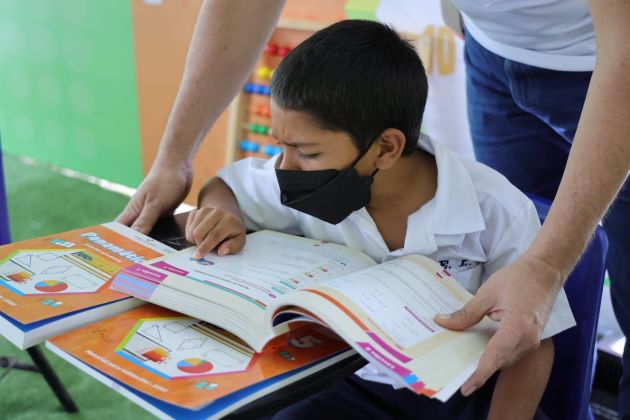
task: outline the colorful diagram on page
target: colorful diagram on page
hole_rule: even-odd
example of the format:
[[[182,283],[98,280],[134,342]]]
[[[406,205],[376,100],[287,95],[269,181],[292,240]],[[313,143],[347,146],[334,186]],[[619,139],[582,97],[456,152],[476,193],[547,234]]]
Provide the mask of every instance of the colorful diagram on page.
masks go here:
[[[139,320],[116,349],[117,353],[141,367],[167,379],[177,379],[192,378],[210,375],[242,372],[246,370],[256,357],[252,349],[230,333],[210,324],[189,317],[168,317],[166,318],[149,318]]]
[[[26,249],[16,251],[0,263],[0,285],[21,296],[94,293],[104,286],[107,281],[118,271],[116,267],[86,250],[78,249],[65,250],[51,249]]]

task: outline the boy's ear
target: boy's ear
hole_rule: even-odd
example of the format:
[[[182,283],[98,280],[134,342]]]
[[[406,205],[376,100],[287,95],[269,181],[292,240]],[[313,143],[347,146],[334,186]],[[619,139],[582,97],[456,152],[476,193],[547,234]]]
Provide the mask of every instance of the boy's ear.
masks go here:
[[[388,128],[382,132],[376,142],[378,152],[377,153],[376,167],[380,170],[384,170],[388,169],[396,163],[401,156],[406,143],[406,137],[400,130],[393,128]]]

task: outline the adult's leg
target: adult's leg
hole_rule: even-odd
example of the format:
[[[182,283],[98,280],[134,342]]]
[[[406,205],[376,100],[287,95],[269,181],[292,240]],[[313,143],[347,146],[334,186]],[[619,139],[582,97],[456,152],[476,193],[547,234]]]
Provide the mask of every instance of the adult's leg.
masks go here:
[[[524,109],[515,101],[512,91],[512,83],[506,70],[507,60],[487,50],[477,43],[471,36],[467,34],[465,45],[466,78],[467,82],[467,108],[472,140],[477,160],[493,168],[504,175],[516,186],[523,191],[552,199],[558,187],[568,154],[568,147],[556,132],[537,116]]]

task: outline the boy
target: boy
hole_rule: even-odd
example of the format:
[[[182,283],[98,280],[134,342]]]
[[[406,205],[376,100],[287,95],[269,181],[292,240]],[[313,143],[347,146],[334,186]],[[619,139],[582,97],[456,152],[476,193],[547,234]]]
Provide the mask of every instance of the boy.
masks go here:
[[[238,252],[244,246],[246,229],[270,229],[340,243],[362,250],[378,262],[408,254],[422,254],[441,262],[465,288],[474,293],[491,274],[514,260],[528,246],[540,226],[533,204],[501,175],[476,162],[459,159],[423,134],[418,139],[427,92],[427,81],[422,64],[413,47],[386,25],[365,21],[343,21],[318,32],[294,49],[276,69],[271,86],[272,132],[284,151],[270,160],[246,159],[227,166],[201,190],[198,209],[190,214],[185,232],[188,240],[198,245],[198,257],[216,248],[219,256]],[[553,360],[552,340],[544,340],[540,347],[503,371],[467,399],[458,394],[444,404],[369,380],[381,378],[367,367],[353,377],[277,413],[273,418],[320,418],[324,415],[342,418],[395,418],[423,416],[427,418],[533,418],[547,382]]]

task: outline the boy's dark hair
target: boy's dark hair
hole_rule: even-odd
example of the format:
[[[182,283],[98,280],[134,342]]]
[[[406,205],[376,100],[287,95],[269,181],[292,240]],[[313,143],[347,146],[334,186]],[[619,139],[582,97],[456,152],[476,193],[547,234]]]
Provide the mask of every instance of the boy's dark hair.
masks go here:
[[[317,32],[291,51],[278,66],[271,81],[271,97],[278,106],[284,109],[309,113],[324,129],[347,132],[351,135],[360,151],[366,150],[381,132],[388,128],[396,128],[404,134],[406,139],[403,155],[409,155],[416,147],[428,90],[427,78],[421,61],[413,46],[389,26],[372,21],[358,20],[344,20]]]

